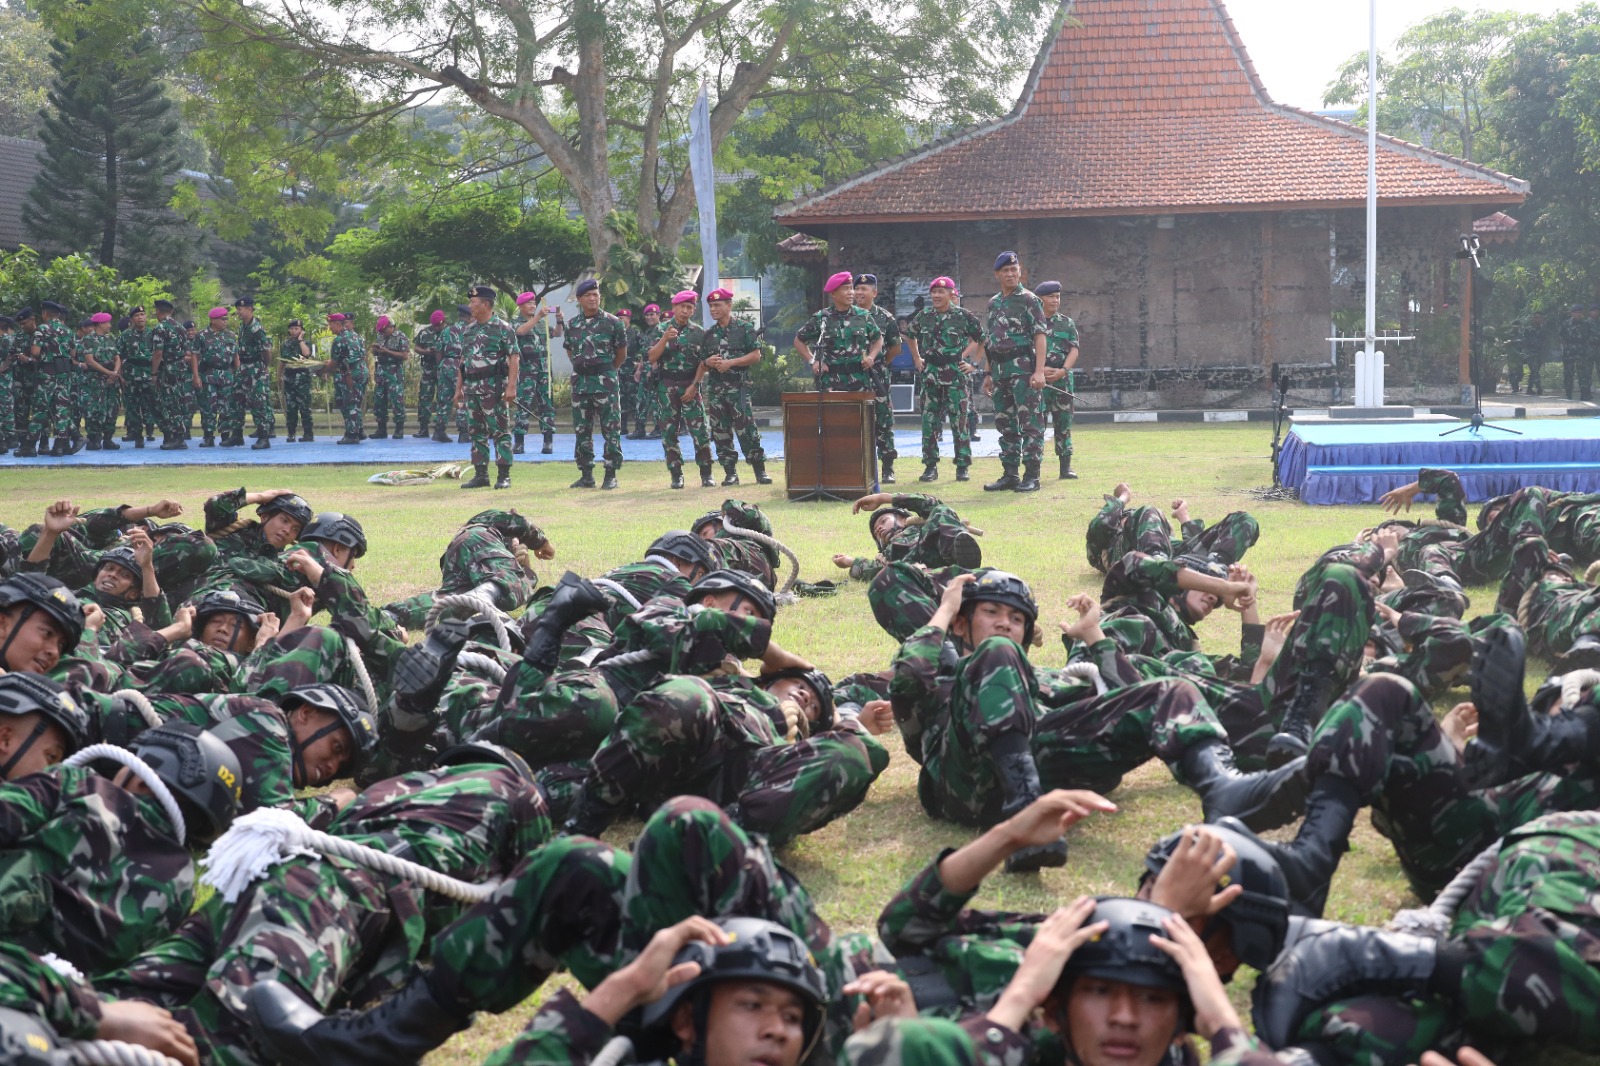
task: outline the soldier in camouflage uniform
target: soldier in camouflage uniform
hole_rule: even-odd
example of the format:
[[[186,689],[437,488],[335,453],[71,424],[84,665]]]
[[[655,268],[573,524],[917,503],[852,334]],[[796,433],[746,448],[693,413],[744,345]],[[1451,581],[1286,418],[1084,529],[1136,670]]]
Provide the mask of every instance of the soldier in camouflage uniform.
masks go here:
[[[152,374],[155,384],[164,450],[185,448],[192,420],[189,398],[201,385],[198,365],[192,356],[181,324],[172,318],[172,304],[164,299],[154,302],[157,321],[151,332]]]
[[[1021,261],[1015,252],[1006,251],[995,260],[995,274],[1001,290],[989,301],[985,327],[985,343],[990,379],[984,388],[994,401],[996,426],[1001,435],[1002,478],[984,486],[986,491],[1012,490],[1026,492],[1038,491],[1043,433],[1043,401],[1049,330],[1040,299],[1022,285]],[[1024,470],[1019,480],[1018,465]]]
[[[465,303],[457,306],[457,322],[445,329],[440,339],[441,353],[436,381],[436,401],[441,408],[435,415],[433,441],[449,444],[448,428],[450,419],[449,405],[458,388],[461,356],[461,337],[471,317],[470,308]],[[467,443],[471,440],[467,432],[465,408],[457,406],[454,413],[458,432],[457,443]]]
[[[413,340],[413,347],[419,358],[419,382],[417,406],[419,429],[413,436],[418,439],[428,439],[438,405],[438,380],[439,364],[442,353],[445,315],[442,310],[435,310],[429,315],[428,325],[419,330]]]
[[[1502,610],[1514,611],[1519,624],[1526,630],[1530,651],[1563,669],[1600,667],[1600,589],[1580,579],[1564,561],[1552,551],[1542,537],[1528,537],[1515,548],[1513,570],[1502,586],[1500,601]]]
[[[855,304],[871,316],[882,337],[882,345],[877,357],[864,360],[875,396],[874,417],[875,440],[881,466],[881,481],[886,484],[895,484],[894,461],[898,457],[894,437],[894,415],[890,399],[890,363],[901,347],[900,325],[894,314],[876,304],[878,285],[876,274],[855,275],[853,283]]]
[[[34,441],[42,442],[54,435],[54,441],[48,453],[52,456],[64,456],[77,450],[69,442],[72,414],[72,399],[68,391],[72,381],[72,358],[73,338],[61,320],[67,309],[53,300],[41,303],[42,319],[31,338],[29,352],[39,376],[38,389],[33,398],[29,445]],[[27,446],[17,453],[24,456],[37,453]]]
[[[919,494],[878,493],[863,497],[852,505],[852,515],[870,509],[869,530],[878,548],[877,556],[856,558],[841,554],[834,556],[835,565],[848,570],[853,580],[872,582],[889,564],[902,561],[929,569],[956,566],[966,570],[976,569],[982,562],[981,548],[963,520],[954,510],[935,497]]]
[[[1155,558],[1175,558],[1181,556],[1210,557],[1226,566],[1238,563],[1259,538],[1259,522],[1246,512],[1232,512],[1208,529],[1203,520],[1190,518],[1186,502],[1181,499],[1173,501],[1173,517],[1179,521],[1182,538],[1173,537],[1169,520],[1160,508],[1149,506],[1131,507],[1131,488],[1125,483],[1119,483],[1089,524],[1086,539],[1088,561],[1094,569],[1104,574],[1129,552],[1136,551]]]
[[[122,331],[117,340],[117,356],[121,363],[125,434],[124,441],[131,441],[136,448],[143,448],[148,434],[152,435],[159,422],[159,406],[155,388],[152,360],[153,334],[147,327],[146,313],[144,307],[134,307],[128,318],[128,327]]]
[[[329,373],[334,377],[335,395],[334,399],[343,419],[344,435],[334,443],[342,445],[358,445],[366,438],[363,427],[363,406],[368,379],[368,367],[362,340],[351,326],[349,316],[337,312],[327,316],[334,338],[330,352]]]
[[[95,401],[95,389],[86,360],[85,342],[92,332],[93,324],[89,317],[78,319],[70,348],[71,360],[66,391],[70,404],[68,434],[69,445],[75,450],[84,447],[86,440],[86,428],[90,411]]]
[[[853,305],[853,274],[841,272],[830,277],[823,287],[832,304],[812,316],[795,335],[794,347],[811,368],[819,391],[873,392],[870,369],[884,348],[881,329],[867,311]]]
[[[724,486],[738,484],[735,436],[760,485],[772,481],[765,471],[765,454],[750,404],[748,370],[761,360],[762,354],[757,333],[748,323],[732,316],[732,291],[720,288],[708,293],[707,300],[714,324],[705,330],[701,346],[704,370],[699,378],[699,389],[709,421],[718,459],[725,471]]]
[[[256,441],[252,446],[252,451],[270,448],[270,438],[275,435],[275,415],[271,390],[271,364],[272,344],[267,332],[256,317],[253,297],[245,296],[234,302],[240,318],[238,357],[238,389],[240,400],[238,443],[242,444],[243,422],[244,413],[248,410],[253,420]]]
[[[693,441],[702,487],[712,487],[712,452],[704,408],[698,391],[705,375],[705,330],[693,321],[698,296],[691,290],[683,290],[672,296],[673,318],[658,326],[649,340],[648,359],[657,376],[663,411],[662,437],[664,454],[671,478],[670,488],[683,489],[683,458],[679,442],[680,433],[686,430]]]
[[[452,539],[440,558],[441,582],[439,589],[387,604],[383,609],[409,630],[421,630],[436,597],[465,593],[487,585],[493,601],[501,611],[513,612],[527,605],[538,585],[537,577],[528,571],[514,553],[513,544],[521,547],[543,559],[554,558],[555,548],[544,532],[514,510],[488,510],[473,516]]]
[[[618,470],[622,462],[620,405],[617,371],[627,356],[627,329],[621,319],[601,309],[598,283],[592,279],[578,283],[575,293],[583,314],[564,326],[564,345],[574,370],[571,383],[575,438],[575,457],[580,475],[571,488],[595,488],[593,475],[594,455],[593,437],[597,426],[603,437],[605,472],[600,488],[616,489]]]
[[[9,315],[0,315],[0,453],[8,452],[18,446],[14,430],[14,420],[15,402],[14,397],[16,358],[13,346],[16,338],[14,321]]]
[[[1507,374],[1513,394],[1519,393],[1525,364],[1528,371],[1527,391],[1529,395],[1542,394],[1540,379],[1548,348],[1543,313],[1535,312],[1516,323],[1511,334]]]
[[[519,374],[520,348],[517,335],[508,322],[493,314],[494,293],[491,287],[473,286],[469,303],[474,317],[462,334],[460,382],[456,394],[457,403],[464,400],[470,418],[474,477],[462,483],[462,489],[488,487],[487,467],[490,445],[494,449],[498,473],[494,489],[509,489],[512,457],[508,407],[515,399]]]
[[[112,316],[105,311],[91,316],[92,332],[79,343],[86,370],[84,384],[87,394],[85,429],[88,450],[117,450],[121,447],[113,439],[122,393],[121,387],[122,371],[117,338],[111,334]]]
[[[1587,315],[1587,308],[1582,305],[1572,305],[1568,319],[1561,324],[1560,337],[1562,344],[1563,381],[1565,397],[1570,400],[1578,398],[1578,386],[1582,384],[1583,398],[1587,400],[1592,370],[1590,366],[1590,351],[1595,343]],[[1534,390],[1530,381],[1530,393]]]
[[[551,370],[549,360],[547,328],[551,337],[561,337],[561,325],[545,326],[547,310],[533,292],[524,292],[517,296],[517,307],[522,320],[514,325],[520,351],[514,431],[513,454],[523,454],[524,438],[531,426],[531,418],[537,417],[540,431],[543,435],[542,454],[552,454],[555,425],[555,410],[551,394]]]
[[[1065,480],[1078,478],[1071,468],[1073,450],[1071,433],[1075,399],[1073,369],[1079,357],[1078,332],[1074,320],[1060,310],[1062,299],[1061,282],[1045,281],[1036,288],[1045,314],[1047,330],[1047,346],[1043,411],[1052,424],[1054,448],[1059,466],[1059,478]]]
[[[235,427],[240,435],[237,444],[242,445],[242,406],[239,402],[237,337],[227,328],[228,309],[216,306],[209,313],[208,328],[201,332],[196,341],[199,371],[203,384],[201,412],[202,447],[236,447]]]
[[[969,378],[982,350],[983,328],[978,318],[955,301],[956,286],[952,278],[941,276],[930,283],[930,305],[913,314],[907,333],[914,363],[921,378],[922,420],[922,459],[925,469],[919,480],[925,482],[937,481],[940,440],[946,420],[950,425],[955,454],[956,481],[968,481],[971,458],[970,404]]]
[[[316,361],[316,348],[306,339],[303,324],[300,320],[292,320],[286,327],[286,336],[280,347],[279,358],[284,396],[286,424],[286,441],[312,442],[315,438],[312,411],[312,376],[315,369],[321,369],[323,365]],[[298,439],[294,433],[298,423],[302,434]]]
[[[624,323],[627,340],[627,356],[618,371],[619,407],[621,414],[621,426],[624,433],[635,423],[639,407],[640,376],[638,372],[644,361],[644,352],[648,345],[648,341],[641,329],[634,324],[632,309],[622,308],[617,313],[617,317]]]
[[[388,415],[393,412],[393,439],[404,439],[403,426],[405,418],[404,373],[406,361],[409,356],[410,342],[406,335],[394,325],[388,315],[382,315],[377,319],[374,346],[373,402],[377,425],[374,439],[385,439],[388,435]]]
[[[665,416],[663,394],[657,368],[645,357],[640,362],[637,373],[640,393],[639,424],[630,439],[662,439]],[[649,342],[662,320],[662,312],[658,305],[651,303],[644,308],[640,330],[642,343],[648,348]],[[654,430],[649,428],[653,422]]]
[[[42,375],[33,354],[33,339],[37,331],[36,312],[30,307],[23,307],[15,315],[17,330],[10,343],[13,413],[12,418],[13,436],[17,443],[15,454],[19,457],[37,457],[37,438],[32,433],[33,408],[39,398],[39,385]]]

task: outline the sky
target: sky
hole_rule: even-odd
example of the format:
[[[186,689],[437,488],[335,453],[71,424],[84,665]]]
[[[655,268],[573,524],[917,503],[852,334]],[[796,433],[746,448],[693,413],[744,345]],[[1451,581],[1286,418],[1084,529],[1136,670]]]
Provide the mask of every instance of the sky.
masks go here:
[[[1321,109],[1323,92],[1339,66],[1356,52],[1365,52],[1368,41],[1369,0],[1224,0],[1225,6],[1270,96],[1278,102],[1312,110]],[[1447,0],[1378,0],[1378,34],[1380,54],[1389,52],[1396,37],[1409,26],[1429,16],[1458,6],[1464,9],[1514,10],[1536,15],[1576,6],[1572,0],[1493,0],[1452,3]]]

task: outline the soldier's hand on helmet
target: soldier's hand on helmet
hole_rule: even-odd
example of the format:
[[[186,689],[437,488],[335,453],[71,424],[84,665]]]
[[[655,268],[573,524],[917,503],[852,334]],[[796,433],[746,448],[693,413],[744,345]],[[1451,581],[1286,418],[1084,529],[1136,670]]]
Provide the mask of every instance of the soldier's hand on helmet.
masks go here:
[[[247,494],[247,503],[264,503],[285,496],[294,495],[294,489],[281,488]]]
[[[976,576],[972,574],[961,574],[951,579],[941,595],[940,604],[941,609],[949,608],[953,612],[958,612],[962,602],[964,587],[976,581]]]
[[[255,644],[253,649],[262,647],[277,636],[281,628],[280,620],[276,614],[271,612],[265,612],[256,616],[257,630]]]
[[[686,945],[695,941],[722,946],[730,942],[727,933],[706,917],[694,916],[656,933],[633,962],[610,975],[583,1000],[584,1008],[610,1025],[614,1025],[632,1009],[661,998],[669,989],[692,979],[700,973],[700,965],[694,961],[675,966],[672,961]]]
[[[58,536],[73,527],[78,522],[79,508],[69,500],[57,500],[48,506],[45,512],[43,524],[47,532]]]
[[[896,727],[892,704],[887,700],[872,700],[864,704],[860,713],[858,719],[871,735],[880,736],[887,734]]]
[[[127,534],[128,545],[132,550],[136,559],[142,567],[150,567],[152,557],[153,545],[147,531],[141,528],[135,528]]]
[[[1162,920],[1167,938],[1152,934],[1149,939],[1154,946],[1177,961],[1182,971],[1195,1012],[1195,1031],[1208,1042],[1220,1030],[1226,1028],[1243,1029],[1241,1019],[1229,1000],[1215,965],[1201,940],[1182,917],[1172,915]]]
[[[308,551],[302,549],[291,553],[284,559],[284,565],[302,576],[310,586],[314,587],[320,584],[325,572],[324,566],[310,555]]]
[[[893,493],[880,492],[866,495],[857,499],[852,506],[851,514],[859,514],[866,510],[874,509],[886,505],[892,501]]]
[[[1094,911],[1095,899],[1084,895],[1049,916],[1037,929],[1020,966],[994,1006],[986,1015],[989,1020],[1018,1031],[1032,1014],[1052,993],[1071,954],[1093,937],[1107,931],[1110,923],[1104,921],[1085,926],[1084,922]]]
[[[1479,727],[1479,713],[1477,707],[1471,701],[1456,704],[1440,721],[1440,729],[1454,744],[1459,749],[1465,748],[1466,742],[1477,735]]]
[[[915,1001],[910,985],[898,975],[889,971],[878,970],[865,973],[842,989],[844,994],[860,996],[864,999],[853,1016],[853,1031],[860,1032],[877,1020],[891,1017],[914,1018],[918,1016]]]
[[[1070,639],[1087,644],[1091,644],[1105,638],[1099,624],[1102,615],[1101,606],[1097,598],[1088,594],[1078,594],[1068,598],[1065,605],[1079,616],[1073,622],[1060,622],[1061,632]]]
[[[197,1047],[183,1025],[174,1019],[169,1011],[152,1004],[135,1001],[102,1000],[101,1015],[95,1036],[101,1040],[113,1040],[145,1047],[164,1054],[187,1066],[198,1066],[199,1060]]]
[[[1391,490],[1383,494],[1378,501],[1386,513],[1397,514],[1403,510],[1409,512],[1416,496],[1420,494],[1420,483],[1413,482]]]
[[[160,631],[166,636],[169,642],[179,641],[187,639],[193,634],[193,622],[196,612],[194,606],[185,604],[174,611],[172,624]]]
[[[769,640],[767,648],[761,659],[764,670],[771,672],[793,669],[806,670],[814,669],[813,664],[796,654],[784,649],[774,642]]]
[[[832,556],[832,560],[836,567],[843,569],[848,569],[854,564],[854,558],[846,554],[840,553],[836,553]]]
[[[98,604],[85,601],[82,605],[84,616],[84,630],[90,634],[97,633],[104,623],[106,619],[104,612]]]
[[[1003,823],[1013,851],[1026,847],[1045,845],[1057,840],[1071,826],[1097,812],[1114,813],[1118,810],[1114,803],[1092,791],[1056,789],[1046,793]]]
[[[1201,824],[1188,827],[1152,886],[1150,900],[1196,922],[1209,918],[1236,900],[1243,890],[1242,886],[1233,884],[1218,892],[1218,886],[1237,860],[1237,855],[1221,836]]]
[[[181,504],[175,501],[165,499],[147,507],[147,517],[153,517],[167,519],[180,516],[185,512]]]

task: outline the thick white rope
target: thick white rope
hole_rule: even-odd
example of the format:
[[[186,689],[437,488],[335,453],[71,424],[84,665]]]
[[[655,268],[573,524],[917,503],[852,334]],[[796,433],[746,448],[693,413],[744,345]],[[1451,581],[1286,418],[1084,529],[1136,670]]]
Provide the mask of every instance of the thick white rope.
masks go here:
[[[1104,695],[1110,690],[1099,669],[1095,664],[1087,662],[1068,663],[1063,669],[1063,673],[1067,676],[1090,679],[1094,684],[1098,695]]]
[[[497,643],[502,650],[509,651],[513,649],[506,626],[507,616],[494,604],[491,594],[485,594],[483,585],[469,592],[437,596],[425,619],[425,628],[432,628],[447,610],[457,614],[465,613],[466,617],[479,616],[489,621],[495,632]]]
[[[64,1046],[63,1050],[66,1060],[74,1066],[180,1066],[179,1062],[162,1053],[146,1047],[115,1040],[94,1040],[75,1042]]]
[[[1582,697],[1583,687],[1600,684],[1600,671],[1592,669],[1578,669],[1563,675],[1561,679],[1561,709],[1574,708]]]
[[[500,886],[498,882],[482,885],[470,884],[417,863],[377,849],[311,829],[295,812],[276,808],[261,808],[241,817],[212,846],[205,859],[207,869],[201,881],[217,889],[228,903],[235,902],[240,894],[275,865],[297,856],[317,854],[344,858],[362,867],[416,883],[423,888],[462,902],[475,903],[484,900]]]
[[[625,666],[648,662],[653,660],[657,653],[651,649],[639,649],[607,658],[594,664],[595,668],[602,668],[614,666]]]
[[[181,843],[187,842],[187,826],[176,799],[166,784],[151,767],[129,750],[111,744],[96,744],[80,750],[65,761],[64,765],[78,767],[102,758],[112,760],[126,767],[146,785],[166,812],[176,831],[177,840]]]
[[[136,690],[124,688],[112,693],[112,697],[125,699],[138,710],[146,724],[150,728],[156,728],[164,724],[165,719],[156,712],[151,702],[143,693]]]
[[[620,1066],[631,1061],[635,1049],[631,1040],[625,1036],[616,1036],[607,1042],[591,1061],[591,1066]]]
[[[784,544],[773,537],[756,530],[745,529],[734,525],[729,517],[724,515],[722,522],[723,530],[733,536],[752,540],[761,545],[771,548],[786,557],[790,564],[789,573],[781,589],[775,590],[778,595],[788,594],[798,577],[800,565],[796,554]]]
[[[592,579],[592,583],[617,595],[620,599],[634,610],[639,610],[642,605],[625,587],[613,580],[601,577]]]
[[[369,712],[376,718],[380,713],[380,704],[370,675],[358,646],[352,638],[346,637],[346,646],[352,671],[367,702]]]
[[[463,651],[458,654],[457,660],[458,664],[464,667],[475,670],[487,677],[497,685],[503,685],[507,676],[507,669],[497,661],[489,656],[475,652]]]

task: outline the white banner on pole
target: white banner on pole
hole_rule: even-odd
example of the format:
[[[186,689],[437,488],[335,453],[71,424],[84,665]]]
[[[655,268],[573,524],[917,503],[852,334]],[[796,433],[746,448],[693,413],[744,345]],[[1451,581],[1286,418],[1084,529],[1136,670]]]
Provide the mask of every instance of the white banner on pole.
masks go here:
[[[711,135],[707,84],[703,79],[700,90],[690,114],[690,163],[698,210],[703,266],[700,304],[703,322],[708,328],[712,323],[706,297],[709,292],[719,287],[720,281],[715,198],[716,190],[714,156]]]

